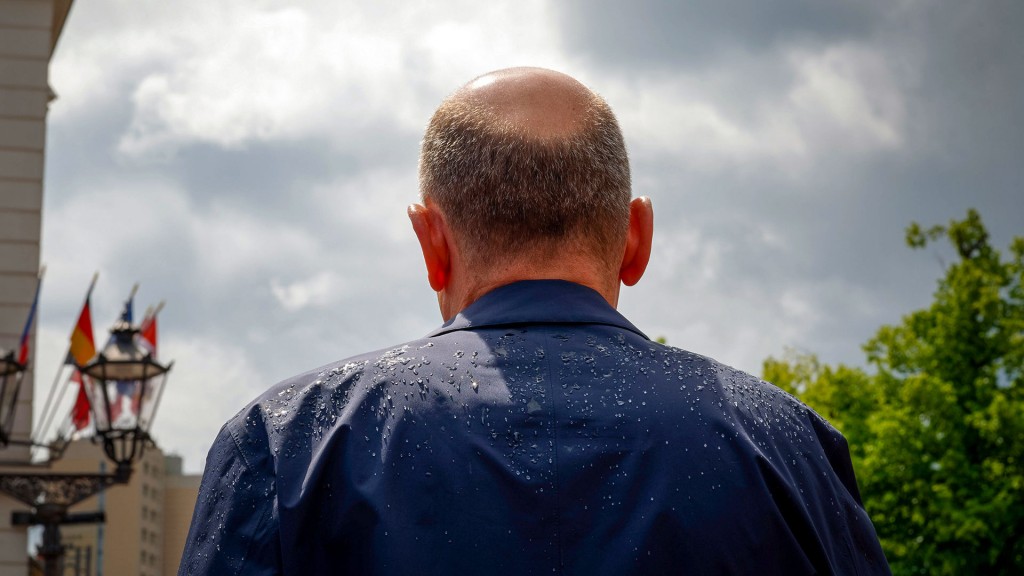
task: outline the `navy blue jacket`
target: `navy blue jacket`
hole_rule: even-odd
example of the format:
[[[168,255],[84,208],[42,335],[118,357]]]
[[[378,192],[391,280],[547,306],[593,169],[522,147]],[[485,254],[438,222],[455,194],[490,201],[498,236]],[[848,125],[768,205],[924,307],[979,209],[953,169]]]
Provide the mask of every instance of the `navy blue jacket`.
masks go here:
[[[268,391],[224,425],[210,453],[179,574],[225,575],[572,574],[885,574],[889,571],[872,525],[861,504],[845,440],[827,421],[775,386],[701,356],[652,342],[589,288],[561,281],[530,281],[493,290],[429,336],[388,350],[357,356],[287,380]]]

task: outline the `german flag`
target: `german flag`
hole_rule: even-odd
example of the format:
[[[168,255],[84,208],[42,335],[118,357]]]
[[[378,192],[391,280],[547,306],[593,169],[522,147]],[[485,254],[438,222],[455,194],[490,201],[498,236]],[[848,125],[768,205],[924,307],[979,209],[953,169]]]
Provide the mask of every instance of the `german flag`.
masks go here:
[[[83,307],[70,338],[69,356],[66,363],[74,364],[80,367],[84,366],[96,356],[96,350],[92,326],[90,300],[92,290],[95,284],[95,277],[87,293]]]

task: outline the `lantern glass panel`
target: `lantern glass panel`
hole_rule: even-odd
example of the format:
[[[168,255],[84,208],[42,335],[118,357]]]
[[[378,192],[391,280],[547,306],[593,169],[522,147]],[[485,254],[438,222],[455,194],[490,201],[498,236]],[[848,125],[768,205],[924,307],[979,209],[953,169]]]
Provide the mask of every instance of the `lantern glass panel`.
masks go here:
[[[142,391],[139,414],[139,427],[144,431],[148,432],[151,426],[168,376],[168,372],[165,372],[148,380],[145,387]]]
[[[107,397],[109,401],[109,415],[112,429],[125,430],[135,429],[138,424],[138,418],[142,393],[142,380],[113,380],[107,382]]]
[[[92,423],[97,433],[110,429],[110,416],[109,407],[104,392],[106,391],[103,385],[103,381],[92,378],[86,374],[81,374],[82,384],[85,388],[89,402],[93,419]]]

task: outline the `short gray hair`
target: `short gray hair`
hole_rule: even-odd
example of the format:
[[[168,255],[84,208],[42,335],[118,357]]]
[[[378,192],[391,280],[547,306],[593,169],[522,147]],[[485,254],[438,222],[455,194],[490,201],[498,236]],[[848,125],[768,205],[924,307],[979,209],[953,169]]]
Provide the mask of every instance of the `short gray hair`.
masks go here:
[[[562,241],[578,241],[595,256],[617,266],[618,252],[628,227],[631,191],[629,163],[621,130],[608,104],[596,94],[591,96],[588,108],[580,114],[578,128],[565,136],[537,137],[499,117],[484,104],[451,97],[440,106],[431,119],[422,142],[419,170],[422,197],[432,199],[444,214],[458,244],[472,265],[515,257],[534,249],[557,247]]]

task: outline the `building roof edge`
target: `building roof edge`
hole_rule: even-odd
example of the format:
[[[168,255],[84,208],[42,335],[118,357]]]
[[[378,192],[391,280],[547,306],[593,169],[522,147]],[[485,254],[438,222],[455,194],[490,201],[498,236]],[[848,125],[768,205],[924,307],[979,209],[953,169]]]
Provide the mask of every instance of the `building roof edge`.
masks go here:
[[[51,58],[62,32],[74,0],[53,0],[53,18],[51,28],[51,47],[50,52]]]

